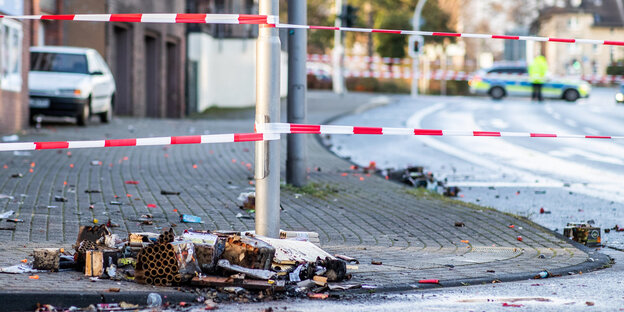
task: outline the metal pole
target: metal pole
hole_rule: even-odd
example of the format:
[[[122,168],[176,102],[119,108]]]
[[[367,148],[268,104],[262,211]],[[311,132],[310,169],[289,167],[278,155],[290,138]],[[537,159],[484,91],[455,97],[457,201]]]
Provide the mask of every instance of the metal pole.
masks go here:
[[[306,96],[307,88],[307,76],[306,71],[307,49],[307,31],[304,29],[289,29],[288,46],[288,87],[287,110],[287,123],[295,123],[306,124],[307,102]],[[292,134],[287,136],[286,182],[300,188],[306,184],[306,134]],[[303,0],[296,0],[288,2],[288,24],[294,24],[307,25],[307,1]]]
[[[343,72],[344,54],[344,48],[342,42],[342,31],[335,31],[334,34],[333,64],[333,75],[332,79],[333,83],[333,89],[334,93],[339,94],[344,94],[345,90],[344,85],[344,76]],[[341,0],[335,0],[336,17],[335,22],[335,27],[342,27],[343,1]]]
[[[255,142],[255,156],[256,206],[255,229],[257,234],[275,238],[279,238],[280,216],[280,140],[271,141]],[[259,124],[280,121],[280,41],[277,28],[264,25],[260,25],[256,49],[256,112],[255,123]],[[259,14],[279,16],[279,0],[259,0]]]
[[[412,70],[413,78],[412,76],[411,95],[412,98],[416,98],[418,95],[418,84],[420,72],[419,71],[419,57],[418,55],[413,59],[412,66]],[[414,12],[413,23],[413,29],[417,31],[420,29],[420,21],[422,10],[427,0],[419,0]],[[420,47],[418,48],[422,49],[425,47]]]

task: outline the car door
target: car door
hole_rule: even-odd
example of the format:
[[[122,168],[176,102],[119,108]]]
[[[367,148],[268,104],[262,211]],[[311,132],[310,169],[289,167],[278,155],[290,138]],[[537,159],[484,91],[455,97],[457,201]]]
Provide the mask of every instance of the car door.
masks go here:
[[[116,86],[114,78],[111,71],[106,62],[98,52],[94,52],[95,57],[102,71],[104,77],[103,81],[103,85],[105,90],[106,98],[106,109],[111,109],[112,111],[113,100],[112,98],[116,91]]]
[[[97,59],[94,51],[87,51],[87,58],[89,67],[89,71],[91,79],[92,94],[91,95],[91,105],[92,113],[97,113],[106,111],[110,100],[108,92],[108,88],[106,75],[104,70]]]

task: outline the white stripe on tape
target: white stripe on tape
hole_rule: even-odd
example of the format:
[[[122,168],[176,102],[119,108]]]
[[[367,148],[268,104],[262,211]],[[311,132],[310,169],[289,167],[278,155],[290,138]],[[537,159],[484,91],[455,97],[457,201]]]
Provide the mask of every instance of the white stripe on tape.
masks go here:
[[[234,139],[235,135],[233,134],[217,134],[215,135],[202,135],[201,138],[201,143],[225,143],[234,142]]]
[[[94,141],[69,141],[68,144],[69,142],[68,148],[93,148],[104,147],[105,145],[105,140],[96,140]]]

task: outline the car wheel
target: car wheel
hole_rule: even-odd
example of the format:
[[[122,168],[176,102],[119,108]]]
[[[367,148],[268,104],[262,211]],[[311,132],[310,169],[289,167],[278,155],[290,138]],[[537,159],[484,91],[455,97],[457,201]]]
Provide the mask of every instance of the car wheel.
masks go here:
[[[505,95],[505,91],[503,88],[499,87],[492,87],[494,88],[490,89],[489,93],[492,98],[497,100],[502,99]]]
[[[112,119],[113,115],[113,111],[114,95],[110,97],[111,98],[109,106],[106,112],[99,113],[99,117],[101,122],[104,123],[109,123]]]
[[[89,121],[90,113],[90,101],[91,103],[90,99],[88,102],[84,104],[82,110],[77,117],[77,124],[80,126],[86,126],[88,119]]]
[[[570,89],[568,90],[566,90],[563,95],[564,100],[568,101],[569,102],[573,102],[577,100],[580,96],[578,92],[578,91]]]

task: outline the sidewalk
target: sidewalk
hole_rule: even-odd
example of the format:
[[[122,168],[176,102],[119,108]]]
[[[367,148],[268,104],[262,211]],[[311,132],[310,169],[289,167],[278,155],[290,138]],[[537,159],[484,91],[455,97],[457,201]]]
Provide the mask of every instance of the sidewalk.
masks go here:
[[[571,243],[561,236],[523,219],[453,201],[422,198],[408,192],[408,188],[373,175],[369,176],[351,171],[349,162],[329,153],[311,134],[307,139],[311,186],[307,192],[282,187],[282,230],[318,231],[323,249],[357,258],[360,262],[357,270],[352,270],[354,282],[376,286],[378,291],[406,290],[431,286],[418,284],[419,279],[439,279],[441,287],[528,279],[545,269],[555,275],[597,269],[609,263],[607,257]],[[157,232],[174,224],[177,233],[189,227],[208,230],[254,230],[253,219],[236,218],[237,213],[247,214],[238,207],[236,197],[252,188],[254,143],[231,144],[187,145],[178,146],[34,151],[29,156],[16,156],[8,152],[0,152],[0,194],[15,196],[14,200],[0,199],[0,211],[15,210],[14,217],[26,221],[16,224],[15,230],[0,230],[0,266],[13,265],[28,257],[34,247],[63,247],[69,250],[76,239],[79,225],[91,225],[94,218],[104,224],[108,219],[122,226],[111,229],[123,238],[128,232],[145,231]],[[143,303],[149,292],[165,293],[170,299],[191,300],[193,295],[168,288],[102,280],[93,282],[78,272],[40,273],[40,279],[32,280],[26,275],[0,274],[0,301],[23,309],[25,304],[34,306],[37,301],[78,305],[91,300],[129,300]],[[243,110],[232,112],[220,112],[205,119],[168,120],[117,118],[109,125],[101,125],[95,120],[85,129],[69,124],[47,124],[40,132],[20,136],[20,141],[48,141],[248,132],[253,132],[253,110]],[[384,99],[369,94],[351,94],[341,97],[325,92],[309,92],[309,123],[321,123],[364,106],[381,105]],[[178,222],[180,214],[200,215],[206,223],[189,225]],[[132,220],[150,212],[154,217],[154,225],[144,225]],[[160,190],[182,191],[180,196],[161,196]],[[65,196],[68,202],[54,202],[55,195]],[[121,293],[106,292],[111,287],[121,287]],[[140,181],[138,185],[124,184],[126,180]],[[22,173],[24,178],[9,178],[14,173]],[[466,227],[454,227],[455,222],[463,222]],[[102,166],[92,165],[91,161],[102,161]],[[110,205],[111,201],[120,201],[123,205]],[[372,265],[371,260],[380,261],[383,265]],[[158,208],[146,208],[147,204],[156,204]],[[102,193],[84,193],[94,189]],[[281,162],[285,164],[285,147]]]

